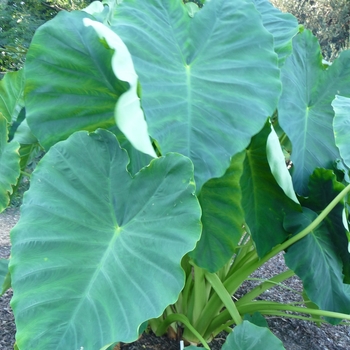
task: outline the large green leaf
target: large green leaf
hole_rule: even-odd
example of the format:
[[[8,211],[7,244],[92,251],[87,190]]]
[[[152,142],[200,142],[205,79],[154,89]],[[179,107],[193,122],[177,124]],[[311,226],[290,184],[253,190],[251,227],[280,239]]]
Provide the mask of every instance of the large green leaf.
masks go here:
[[[319,226],[302,239],[289,247],[285,255],[285,259],[287,266],[297,274],[302,279],[305,291],[312,302],[316,304],[321,309],[349,314],[350,312],[350,289],[343,282],[342,265],[342,260],[336,247],[332,239],[334,232],[330,231],[326,224],[323,221]],[[297,233],[308,226],[317,216],[315,212],[305,207],[303,213],[294,213],[287,216],[285,222],[286,229],[293,233]],[[338,323],[341,321],[336,319],[327,319],[332,323]]]
[[[273,51],[273,36],[263,27],[260,15],[250,0],[233,1],[219,0],[208,2],[193,18],[189,16],[185,5],[180,1],[158,0],[141,1],[125,0],[116,9],[111,27],[123,40],[131,53],[142,88],[141,99],[151,135],[159,142],[162,152],[176,151],[190,157],[195,166],[195,175],[198,192],[208,179],[221,177],[229,166],[231,157],[246,148],[252,136],[262,128],[268,116],[273,113],[280,93],[280,84],[277,55]]]
[[[65,139],[75,131],[84,130],[93,131],[100,127],[108,129],[115,127],[116,123],[114,114],[118,98],[129,89],[129,84],[116,78],[112,65],[114,51],[105,46],[99,39],[94,29],[83,24],[83,18],[95,19],[86,13],[77,11],[70,13],[61,11],[56,17],[39,28],[34,37],[28,52],[25,67],[26,82],[25,87],[25,94],[28,124],[33,133],[46,150],[58,141]]]
[[[25,194],[20,220],[11,233],[12,245],[10,268],[14,293],[12,303],[17,325],[17,343],[20,349],[79,349],[94,350],[117,341],[131,342],[137,338],[139,326],[145,321],[159,316],[167,305],[175,302],[184,284],[184,273],[180,265],[182,257],[194,248],[201,231],[199,202],[194,195],[193,166],[187,157],[173,153],[153,161],[133,178],[126,170],[128,159],[125,151],[121,149],[114,135],[103,129],[89,135],[83,131],[74,134],[67,140],[54,145],[38,165],[32,176],[30,190]]]
[[[334,173],[330,170],[319,168],[314,170],[314,172],[310,178],[309,183],[309,196],[302,200],[302,205],[312,210],[318,214],[320,214],[335,197],[343,190],[345,186],[337,181]],[[341,202],[333,209],[325,219],[324,222],[330,234],[329,238],[332,240],[334,247],[334,251],[342,258],[343,266],[344,282],[350,283],[350,254],[348,248],[348,241],[345,228],[343,222],[344,203]]]
[[[203,230],[200,241],[198,242],[195,250],[191,252],[191,256],[197,265],[206,269],[211,272],[216,272],[228,262],[232,257],[235,249],[243,234],[244,215],[241,203],[241,197],[240,180],[243,169],[243,163],[245,156],[245,152],[241,152],[232,158],[230,166],[222,178],[215,178],[210,180],[204,184],[198,197],[202,210],[202,218]]]
[[[274,247],[287,239],[288,233],[284,230],[283,225],[284,216],[288,213],[299,209],[300,206],[287,196],[284,191],[277,182],[271,171],[267,156],[267,146],[268,138],[271,133],[271,126],[268,121],[260,133],[253,137],[250,145],[246,151],[246,157],[244,163],[243,173],[241,177],[242,197],[242,204],[245,214],[245,219],[250,230],[257,249],[258,254],[261,258]]]
[[[9,195],[12,193],[12,186],[15,185],[20,174],[20,164],[19,166],[20,159],[18,151],[19,151],[19,144],[15,141],[8,142],[8,123],[6,118],[0,113],[0,212],[2,212],[8,205],[10,201]]]
[[[350,121],[350,98],[342,96],[336,96],[332,103],[333,108],[335,113],[333,124],[334,130],[335,142],[340,152],[341,157],[347,166],[350,167],[350,139],[349,135]]]
[[[288,136],[292,143],[292,159],[294,166],[293,178],[295,189],[299,194],[306,195],[307,191],[308,178],[316,167],[330,168],[334,160],[339,157],[339,152],[335,144],[333,132],[333,120],[334,114],[331,103],[337,93],[346,96],[350,96],[350,51],[345,51],[335,60],[331,66],[323,66],[319,43],[310,31],[305,30],[293,39],[293,54],[288,57],[281,71],[283,90],[278,107],[279,123]]]
[[[263,349],[276,350],[281,350],[285,349],[282,342],[275,336],[271,332],[268,328],[264,327],[260,327],[248,321],[243,321],[243,323],[235,327],[232,333],[228,336],[226,341],[221,350],[259,350]]]
[[[23,70],[15,72],[10,72],[6,73],[4,77],[0,82],[0,111],[9,123],[15,121],[17,117],[24,105],[23,98],[24,81]]]
[[[282,66],[284,64],[285,60],[292,52],[292,39],[298,32],[298,23],[296,18],[292,15],[288,13],[284,13],[279,10],[272,5],[270,1],[266,0],[253,0],[254,3],[257,9],[261,14],[264,26],[274,37],[274,43],[275,51],[278,55],[279,59],[279,66]]]

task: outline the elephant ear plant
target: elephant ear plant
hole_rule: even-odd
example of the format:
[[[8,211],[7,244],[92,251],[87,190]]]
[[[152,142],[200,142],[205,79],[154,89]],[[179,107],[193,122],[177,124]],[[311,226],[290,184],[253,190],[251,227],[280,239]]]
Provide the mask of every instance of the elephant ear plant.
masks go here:
[[[290,15],[281,13],[265,0],[207,0],[202,7],[177,0],[111,0],[93,3],[83,11],[63,12],[37,30],[28,52],[23,72],[8,74],[1,83],[0,201],[2,210],[8,205],[10,193],[37,148],[46,151],[31,176],[29,189],[24,196],[20,220],[11,233],[12,248],[10,261],[1,260],[0,273],[3,292],[11,283],[13,290],[12,306],[16,322],[16,348],[21,350],[112,349],[117,342],[133,342],[147,328],[159,336],[171,330],[193,347],[200,343],[209,350],[212,338],[222,331],[230,332],[222,349],[283,349],[282,343],[269,331],[264,316],[295,317],[334,324],[350,321],[350,260],[348,231],[350,144],[348,129],[350,120],[350,52],[344,51],[332,65],[324,65],[317,40]],[[284,304],[256,299],[265,291],[278,285],[295,274],[302,279],[304,303]],[[253,272],[280,252],[284,252],[287,270],[262,282],[237,300],[232,297]],[[294,164],[289,171],[285,162]]]

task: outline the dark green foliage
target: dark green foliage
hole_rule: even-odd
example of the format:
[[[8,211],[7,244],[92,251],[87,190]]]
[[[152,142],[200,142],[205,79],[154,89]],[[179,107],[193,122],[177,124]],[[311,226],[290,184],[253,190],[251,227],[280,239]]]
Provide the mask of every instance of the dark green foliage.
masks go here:
[[[203,5],[205,2],[205,0],[184,0],[184,3],[192,2],[198,5],[198,7],[201,7],[199,8],[203,7]]]
[[[36,29],[44,23],[55,16],[60,10],[73,10],[80,9],[87,6],[93,0],[76,0],[72,1],[64,0],[51,0],[47,1],[29,0],[24,1],[16,0],[0,3],[0,72],[5,72],[9,70],[19,70],[23,65],[25,56],[31,40]],[[2,74],[0,74],[0,79],[2,78]]]

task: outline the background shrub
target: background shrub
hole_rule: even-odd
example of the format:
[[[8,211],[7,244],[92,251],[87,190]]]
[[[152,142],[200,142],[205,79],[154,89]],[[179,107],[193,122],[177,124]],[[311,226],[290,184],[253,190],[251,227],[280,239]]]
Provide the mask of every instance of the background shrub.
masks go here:
[[[0,72],[5,72],[9,70],[19,70],[23,65],[26,53],[34,33],[37,28],[48,20],[54,17],[60,10],[67,10],[69,11],[85,7],[94,0],[51,0],[46,1],[30,0],[0,0]]]
[[[0,0],[0,80],[6,71],[20,69],[23,65],[27,49],[35,30],[46,21],[52,18],[61,10],[67,10],[69,11],[85,7],[94,0],[48,0],[44,1],[34,0]],[[270,0],[274,5],[285,12],[289,12],[296,16],[300,24],[311,30],[318,37],[322,50],[323,55],[326,60],[331,61],[335,59],[341,50],[349,48],[350,0]],[[201,6],[203,0],[191,0]],[[190,0],[184,0],[185,3]]]

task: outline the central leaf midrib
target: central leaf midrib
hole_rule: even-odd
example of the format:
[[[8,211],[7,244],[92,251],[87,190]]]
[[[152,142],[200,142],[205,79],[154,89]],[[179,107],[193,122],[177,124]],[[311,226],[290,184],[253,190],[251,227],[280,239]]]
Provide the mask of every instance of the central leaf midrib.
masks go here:
[[[192,113],[193,113],[192,108],[192,90],[191,85],[192,81],[191,76],[191,65],[189,65],[185,64],[186,77],[187,95],[187,136],[188,152],[187,156],[189,156],[190,158],[191,153],[191,149],[192,119],[193,118]]]
[[[65,334],[66,334],[68,330],[72,328],[72,324],[74,324],[73,320],[75,320],[77,316],[78,312],[82,307],[83,301],[84,303],[86,299],[90,299],[88,297],[91,290],[92,290],[96,280],[106,262],[107,259],[110,254],[111,248],[113,247],[116,240],[119,236],[119,234],[117,235],[115,231],[114,233],[111,240],[110,240],[105,252],[100,260],[99,259],[100,263],[97,264],[95,271],[93,275],[90,279],[90,281],[79,299],[79,302],[74,311],[69,321],[62,337],[61,338],[62,340],[65,339]],[[58,344],[58,349],[60,349],[59,345],[61,344]]]

